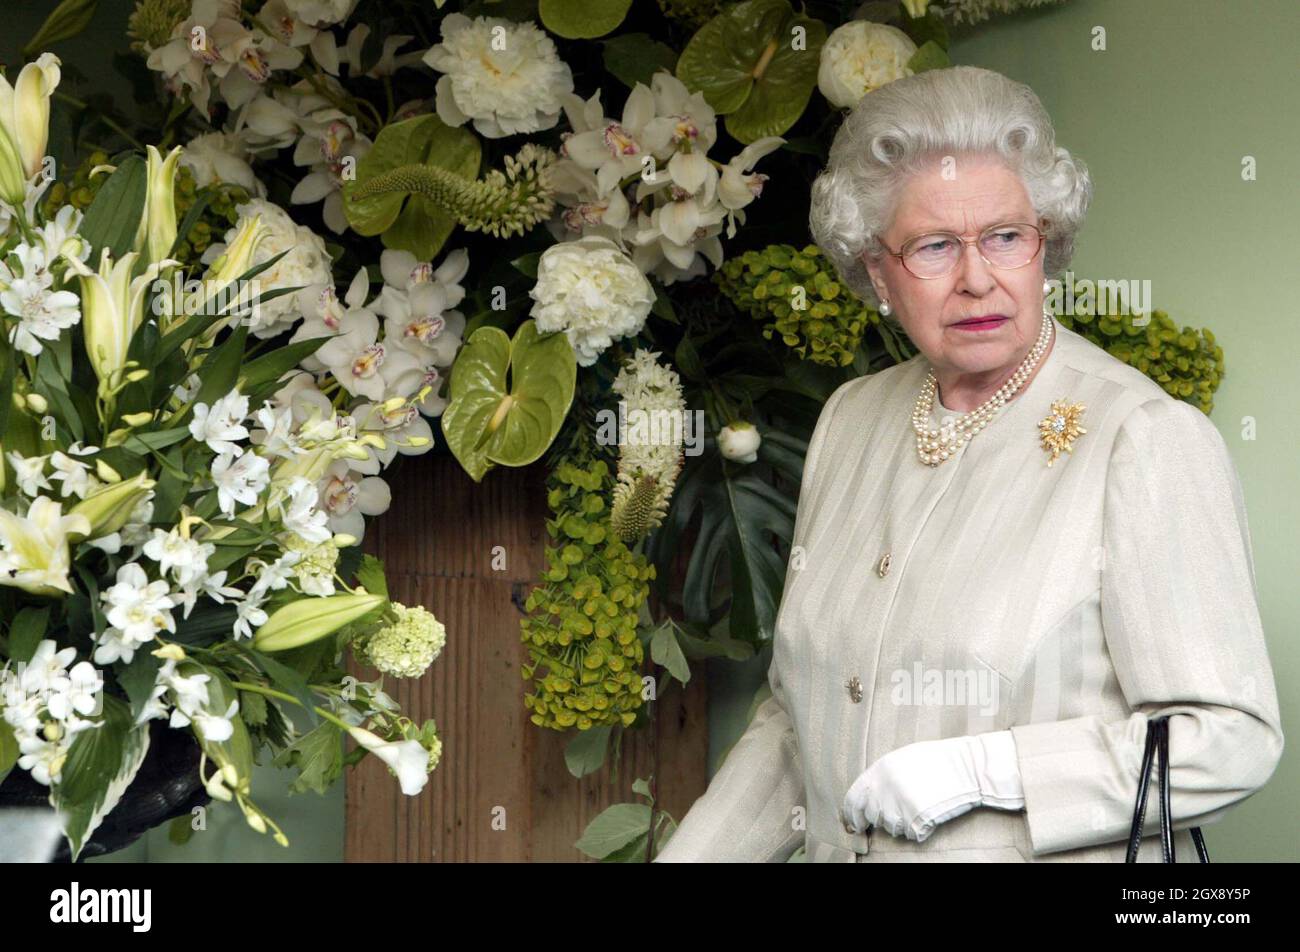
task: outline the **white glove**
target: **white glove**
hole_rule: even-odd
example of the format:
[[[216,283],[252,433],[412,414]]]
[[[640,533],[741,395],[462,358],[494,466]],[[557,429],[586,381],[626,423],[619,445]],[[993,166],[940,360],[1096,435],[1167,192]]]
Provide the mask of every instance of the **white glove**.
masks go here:
[[[889,752],[870,765],[851,786],[843,801],[842,819],[860,833],[870,826],[922,843],[931,833],[935,826],[981,805],[1014,811],[1024,808],[1024,796],[1013,737],[1009,729],[939,740],[915,742]]]

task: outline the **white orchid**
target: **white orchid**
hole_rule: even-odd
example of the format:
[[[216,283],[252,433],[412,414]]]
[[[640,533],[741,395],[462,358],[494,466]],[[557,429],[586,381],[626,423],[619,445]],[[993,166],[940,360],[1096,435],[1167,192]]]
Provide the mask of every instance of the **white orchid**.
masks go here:
[[[61,496],[65,498],[71,495],[82,499],[100,485],[99,480],[92,474],[88,465],[60,451],[54,451],[50,457],[50,464],[53,470],[49,478],[61,483]]]
[[[67,579],[71,564],[69,537],[73,535],[84,537],[90,533],[90,522],[85,516],[75,514],[63,515],[61,503],[42,496],[33,500],[24,518],[4,508],[0,508],[0,584],[17,587],[36,595],[72,594],[74,590]]]
[[[193,137],[186,145],[179,159],[180,165],[189,168],[193,175],[196,187],[200,188],[227,183],[242,187],[252,196],[261,197],[266,194],[266,187],[256,176],[249,161],[249,153],[240,137],[232,133],[216,131]]]
[[[357,433],[375,433],[386,441],[384,448],[367,447],[370,458],[351,464],[356,471],[365,475],[376,475],[391,463],[396,455],[420,455],[432,449],[434,444],[432,429],[422,417],[417,406],[397,398],[392,402],[396,405],[362,403],[355,408],[352,415],[357,422]]]
[[[346,460],[333,463],[322,480],[320,488],[320,498],[324,509],[329,515],[329,528],[335,533],[343,533],[359,540],[363,537],[365,526],[364,517],[382,514],[391,506],[391,491],[386,482],[377,476],[365,476],[360,478],[350,470]]]
[[[127,563],[118,568],[115,583],[103,592],[101,596],[106,608],[105,616],[110,625],[117,629],[124,640],[143,644],[153,640],[160,629],[175,632],[176,626],[171,612],[174,602],[168,581],[161,579],[150,582],[143,568],[136,563]]]
[[[356,165],[372,148],[372,140],[357,131],[355,118],[339,112],[327,122],[307,126],[295,149],[293,159],[295,165],[310,167],[310,171],[295,187],[290,197],[291,204],[312,204],[323,201],[322,216],[325,224],[338,235],[350,227],[343,209],[342,184],[355,173]]]
[[[235,388],[209,406],[201,402],[194,406],[193,417],[189,425],[189,431],[195,440],[205,444],[217,454],[239,455],[243,450],[233,441],[248,439],[249,432],[242,422],[248,417],[249,400]]]
[[[218,491],[218,505],[223,514],[233,517],[236,503],[251,506],[257,504],[259,495],[269,482],[269,462],[254,452],[246,452],[236,457],[227,451],[216,457],[211,466],[212,479]]]
[[[333,536],[327,525],[329,514],[317,508],[319,499],[319,489],[311,481],[298,476],[291,481],[279,503],[278,509],[284,529],[297,534],[309,542],[320,543],[328,541]]]
[[[24,458],[21,454],[15,451],[10,451],[6,455],[14,472],[16,481],[21,492],[30,497],[36,497],[42,489],[51,491],[52,487],[45,476],[44,472],[47,456],[40,456]]]
[[[206,577],[208,559],[215,553],[216,547],[213,543],[205,543],[187,536],[177,526],[169,530],[153,528],[151,539],[143,545],[143,553],[159,565],[159,574],[165,576],[170,572],[174,581],[180,586],[187,586]]]

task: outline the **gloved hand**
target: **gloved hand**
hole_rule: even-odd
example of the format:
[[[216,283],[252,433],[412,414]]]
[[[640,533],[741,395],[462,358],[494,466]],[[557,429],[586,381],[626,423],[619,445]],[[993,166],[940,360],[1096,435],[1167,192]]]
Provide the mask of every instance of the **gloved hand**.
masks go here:
[[[869,766],[855,781],[844,798],[841,818],[861,833],[870,825],[891,834],[922,842],[932,833],[935,826],[981,805],[1016,811],[1024,807],[1024,796],[1013,737],[1009,729],[975,735],[912,743],[885,754]]]

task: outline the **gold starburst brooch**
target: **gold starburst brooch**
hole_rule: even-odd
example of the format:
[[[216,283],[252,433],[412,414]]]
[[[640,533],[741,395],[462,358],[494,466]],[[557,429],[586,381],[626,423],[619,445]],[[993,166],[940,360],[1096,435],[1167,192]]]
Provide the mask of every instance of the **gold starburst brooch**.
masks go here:
[[[1062,451],[1072,452],[1073,444],[1077,437],[1088,431],[1078,425],[1086,406],[1080,403],[1070,404],[1065,397],[1052,403],[1051,415],[1039,422],[1042,447],[1051,454],[1046,465],[1050,467],[1056,460]]]

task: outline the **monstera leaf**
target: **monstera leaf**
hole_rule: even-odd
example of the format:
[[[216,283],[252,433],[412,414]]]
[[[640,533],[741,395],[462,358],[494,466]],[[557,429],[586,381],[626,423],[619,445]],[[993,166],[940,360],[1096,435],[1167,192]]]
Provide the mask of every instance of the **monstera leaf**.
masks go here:
[[[792,543],[797,503],[762,477],[757,463],[745,465],[724,460],[713,436],[706,437],[702,455],[687,458],[666,521],[650,538],[646,554],[655,563],[661,591],[672,576],[671,563],[689,527],[699,514],[699,530],[689,561],[681,600],[688,623],[711,625],[716,611],[712,598],[722,589],[721,571],[725,560],[730,576],[730,637],[759,645],[772,637],[787,566],[773,542],[778,539]],[[757,456],[796,485],[800,484],[807,441],[775,431],[764,434]]]
[[[717,113],[725,115],[727,131],[741,143],[748,144],[766,136],[777,136],[790,128],[801,116],[817,83],[821,48],[828,36],[823,22],[794,12],[787,0],[750,0],[734,5],[708,22],[692,37],[677,63],[676,75],[691,91],[700,91]]]
[[[478,140],[468,129],[447,126],[436,115],[424,115],[386,126],[378,135],[373,146],[357,165],[355,179],[343,185],[344,210],[350,224],[357,233],[366,236],[381,235],[385,247],[410,251],[420,261],[428,261],[438,253],[456,225],[456,220],[423,195],[391,192],[355,199],[353,193],[371,179],[402,166],[418,164],[435,165],[474,180],[478,174],[482,152]]]
[[[498,327],[481,327],[471,335],[453,366],[450,387],[450,401],[441,418],[442,430],[455,457],[476,482],[494,465],[523,466],[535,461],[554,441],[573,400],[576,378],[576,358],[567,337],[561,333],[540,335],[533,320],[526,320],[511,339]]]

